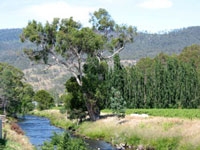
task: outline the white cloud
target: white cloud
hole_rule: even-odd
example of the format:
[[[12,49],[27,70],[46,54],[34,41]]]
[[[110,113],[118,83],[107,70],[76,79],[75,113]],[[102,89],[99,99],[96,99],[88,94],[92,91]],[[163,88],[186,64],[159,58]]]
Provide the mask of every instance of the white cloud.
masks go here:
[[[143,1],[143,2],[138,4],[139,7],[153,9],[165,8],[169,8],[172,7],[173,3],[169,0],[147,0]]]
[[[30,19],[35,19],[43,22],[49,20],[47,21],[52,21],[54,17],[63,18],[68,18],[72,16],[76,21],[79,21],[85,25],[88,25],[89,15],[89,13],[93,12],[97,9],[93,7],[75,6],[71,5],[66,2],[62,1],[57,1],[59,2],[44,3],[37,5],[30,6],[30,7],[23,10],[23,14],[24,13],[29,16]]]

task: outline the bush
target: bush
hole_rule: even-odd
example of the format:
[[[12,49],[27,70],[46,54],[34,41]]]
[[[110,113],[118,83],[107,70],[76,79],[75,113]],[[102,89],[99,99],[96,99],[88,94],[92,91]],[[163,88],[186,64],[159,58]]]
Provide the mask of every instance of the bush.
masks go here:
[[[67,132],[62,133],[64,134],[60,134],[54,133],[54,135],[51,139],[50,141],[44,142],[44,146],[41,147],[42,150],[87,150],[86,145],[86,143],[80,139],[76,138],[71,138],[70,134]]]

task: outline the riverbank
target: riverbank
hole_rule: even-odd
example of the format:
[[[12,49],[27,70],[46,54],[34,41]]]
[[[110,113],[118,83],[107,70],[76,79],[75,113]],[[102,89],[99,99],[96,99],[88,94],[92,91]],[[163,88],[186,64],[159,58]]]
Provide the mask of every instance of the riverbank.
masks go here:
[[[11,130],[11,126],[10,123],[3,123],[3,134],[4,136],[6,132],[5,147],[3,148],[2,146],[3,150],[34,150],[34,148],[31,143],[30,143],[28,138],[24,135],[16,133],[14,130]]]
[[[67,129],[75,129],[75,133],[89,138],[96,139],[101,139],[110,143],[114,145],[131,145],[134,150],[137,147],[141,147],[151,149],[165,150],[169,149],[176,150],[200,150],[200,120],[196,119],[171,118],[163,117],[151,117],[145,118],[128,115],[124,118],[119,120],[117,117],[112,116],[108,116],[95,122],[89,122],[91,121],[84,122],[78,126],[76,126],[76,123],[66,119],[65,115],[60,113],[59,110],[47,110],[43,111],[34,111],[33,113],[34,115],[46,117],[50,119],[53,125]]]

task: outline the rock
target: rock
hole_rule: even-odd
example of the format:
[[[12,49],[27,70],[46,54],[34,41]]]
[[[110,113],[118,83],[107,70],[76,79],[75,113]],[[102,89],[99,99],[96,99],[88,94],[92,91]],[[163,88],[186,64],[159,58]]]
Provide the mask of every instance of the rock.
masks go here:
[[[150,116],[147,114],[132,114],[129,116],[136,117],[148,118]]]
[[[125,150],[125,144],[121,143],[118,145],[116,145],[117,150]]]

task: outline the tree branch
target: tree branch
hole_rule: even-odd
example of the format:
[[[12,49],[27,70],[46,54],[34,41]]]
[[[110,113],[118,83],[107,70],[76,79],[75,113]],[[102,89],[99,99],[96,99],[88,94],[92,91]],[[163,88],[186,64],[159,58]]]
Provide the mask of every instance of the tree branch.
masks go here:
[[[103,58],[108,59],[109,59],[113,57],[115,57],[113,56],[121,52],[124,48],[124,46],[115,51],[112,55],[105,57]]]

